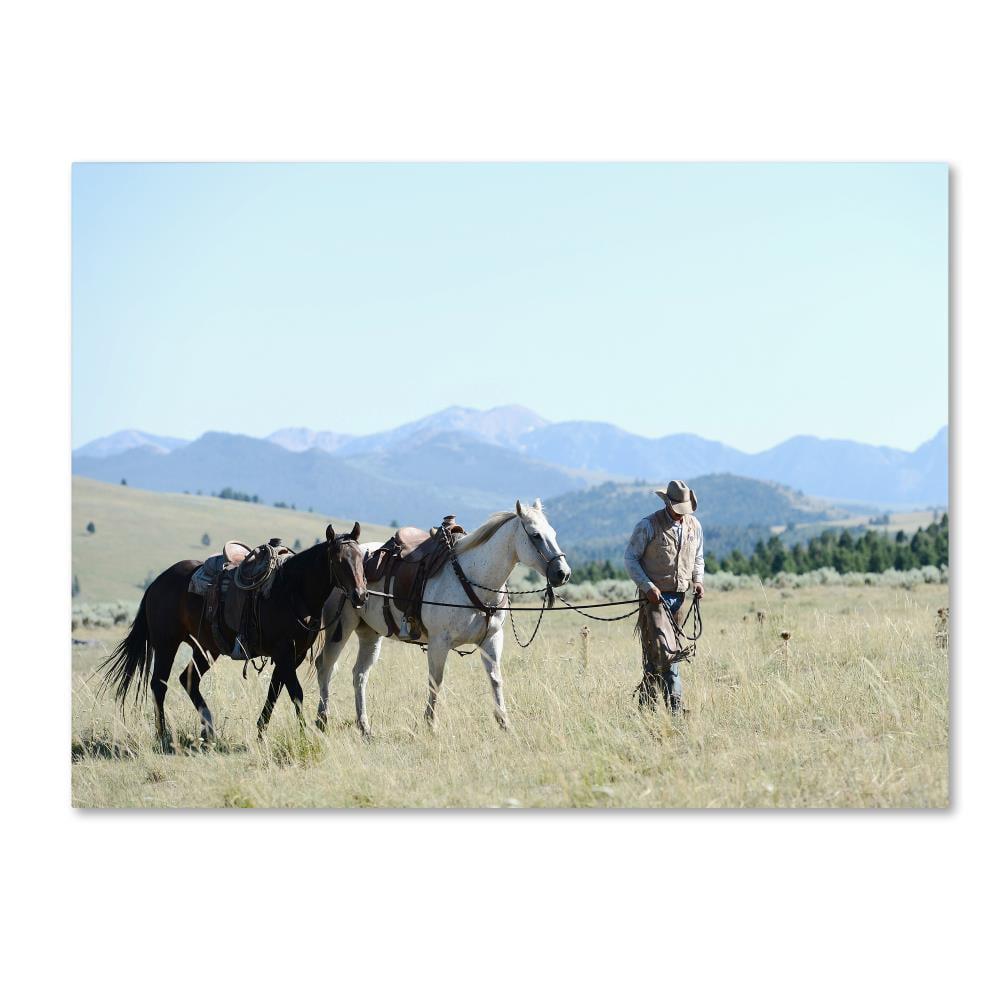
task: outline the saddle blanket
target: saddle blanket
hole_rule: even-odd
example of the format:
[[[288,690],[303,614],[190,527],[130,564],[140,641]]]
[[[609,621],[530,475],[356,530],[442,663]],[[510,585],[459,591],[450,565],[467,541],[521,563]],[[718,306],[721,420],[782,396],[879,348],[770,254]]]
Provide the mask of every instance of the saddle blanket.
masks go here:
[[[209,557],[195,572],[189,582],[188,591],[202,597],[206,597],[215,584],[224,567],[224,557],[222,552]]]

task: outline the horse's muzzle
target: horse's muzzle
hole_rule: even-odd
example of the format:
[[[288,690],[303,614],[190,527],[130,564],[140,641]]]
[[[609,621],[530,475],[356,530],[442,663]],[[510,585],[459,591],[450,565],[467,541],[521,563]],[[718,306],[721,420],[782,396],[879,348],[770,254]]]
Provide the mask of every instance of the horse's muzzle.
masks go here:
[[[572,571],[567,561],[563,558],[551,565],[547,572],[547,582],[554,587],[560,586],[568,582],[571,576]]]
[[[353,606],[357,611],[364,607],[367,601],[367,591],[356,587],[352,589],[350,600]]]

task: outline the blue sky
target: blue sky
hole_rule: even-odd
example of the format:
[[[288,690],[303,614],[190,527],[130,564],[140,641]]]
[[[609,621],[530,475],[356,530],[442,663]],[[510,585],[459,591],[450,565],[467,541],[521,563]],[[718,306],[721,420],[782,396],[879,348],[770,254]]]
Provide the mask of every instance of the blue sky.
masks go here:
[[[209,429],[263,435],[287,425],[365,434],[447,407],[523,404],[551,420],[600,419],[649,436],[688,431],[756,452],[797,433],[913,448],[948,421],[948,172],[939,164],[640,164],[122,165],[82,164],[73,169],[73,446],[125,427],[192,438]],[[254,388],[242,406],[231,394],[242,377]],[[285,389],[264,390],[271,378],[285,378]]]

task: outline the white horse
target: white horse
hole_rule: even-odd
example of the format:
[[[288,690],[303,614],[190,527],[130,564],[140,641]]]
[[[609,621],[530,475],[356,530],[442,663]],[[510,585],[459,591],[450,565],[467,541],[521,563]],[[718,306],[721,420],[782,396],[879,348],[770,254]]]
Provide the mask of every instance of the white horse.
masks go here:
[[[516,502],[516,511],[494,513],[484,524],[455,542],[455,552],[459,565],[470,582],[484,586],[476,591],[485,605],[502,603],[501,590],[518,562],[536,570],[554,587],[566,583],[572,571],[556,543],[556,534],[543,513],[540,499],[532,507]],[[463,644],[477,645],[492,688],[495,718],[503,729],[508,725],[500,668],[506,611],[499,610],[489,616],[473,607],[450,561],[426,585],[421,616],[425,631],[419,639],[427,644],[429,691],[425,717],[432,726],[448,652]],[[382,640],[388,633],[382,598],[373,595],[357,610],[342,600],[342,592],[335,588],[323,610],[323,627],[328,638],[316,661],[320,695],[317,726],[326,727],[330,681],[349,637],[357,632],[360,647],[353,670],[357,723],[363,735],[371,734],[366,702],[367,675],[379,656]],[[391,610],[398,625],[403,616],[392,601]],[[361,548],[367,553],[379,547],[371,542]],[[340,629],[334,623],[340,615]]]

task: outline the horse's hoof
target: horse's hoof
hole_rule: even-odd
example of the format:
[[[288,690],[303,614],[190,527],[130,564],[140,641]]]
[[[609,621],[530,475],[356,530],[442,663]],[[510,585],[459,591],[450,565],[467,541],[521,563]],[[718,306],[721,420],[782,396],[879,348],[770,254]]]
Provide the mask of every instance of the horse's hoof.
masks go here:
[[[320,731],[326,733],[328,728],[328,718],[324,715],[320,715],[315,721],[316,728]]]

